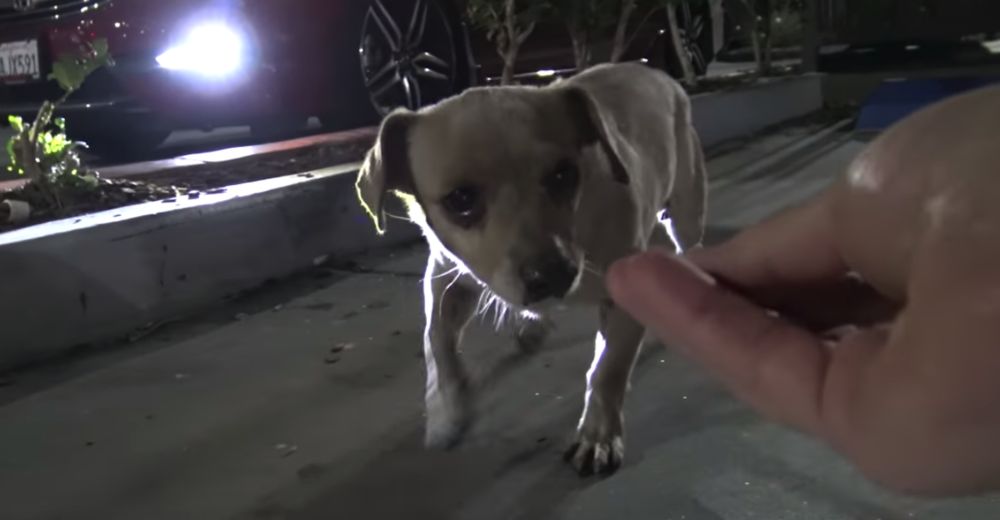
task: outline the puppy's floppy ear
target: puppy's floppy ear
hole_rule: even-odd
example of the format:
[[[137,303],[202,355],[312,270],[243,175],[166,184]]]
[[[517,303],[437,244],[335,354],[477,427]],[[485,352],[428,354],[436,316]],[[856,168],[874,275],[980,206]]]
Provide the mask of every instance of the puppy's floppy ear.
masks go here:
[[[391,190],[412,191],[412,177],[408,154],[408,131],[418,114],[405,109],[398,109],[386,117],[381,124],[378,137],[374,145],[367,154],[356,181],[356,190],[360,202],[374,222],[379,235],[384,233],[385,222],[384,209],[385,194]]]
[[[608,117],[590,94],[584,89],[577,86],[566,86],[559,88],[565,100],[573,125],[577,130],[581,145],[589,145],[598,142],[606,154],[611,164],[611,175],[613,179],[623,184],[630,184],[630,167],[634,163],[633,159],[634,153],[626,140],[622,138],[621,134],[615,122]]]

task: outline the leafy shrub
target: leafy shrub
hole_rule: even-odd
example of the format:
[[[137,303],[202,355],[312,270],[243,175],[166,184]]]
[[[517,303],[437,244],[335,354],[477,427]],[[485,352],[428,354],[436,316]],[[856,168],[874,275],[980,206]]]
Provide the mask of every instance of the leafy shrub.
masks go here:
[[[87,171],[80,156],[80,150],[86,147],[84,143],[71,140],[67,135],[65,119],[54,116],[58,107],[80,88],[87,77],[100,68],[112,64],[106,40],[102,39],[82,44],[79,55],[63,55],[55,62],[49,79],[57,82],[65,94],[58,100],[43,102],[33,122],[25,122],[21,117],[9,116],[8,121],[14,132],[6,144],[5,150],[10,159],[9,170],[25,176],[43,196],[48,204],[61,208],[63,204],[62,192],[96,187],[99,179]]]

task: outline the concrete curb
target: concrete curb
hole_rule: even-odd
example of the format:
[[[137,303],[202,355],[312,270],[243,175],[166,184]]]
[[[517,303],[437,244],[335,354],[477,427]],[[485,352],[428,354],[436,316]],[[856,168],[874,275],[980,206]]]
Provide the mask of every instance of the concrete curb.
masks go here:
[[[802,76],[779,78],[738,90],[700,94],[692,97],[694,124],[698,131],[704,148],[710,148],[733,139],[753,134],[782,122],[801,117],[820,110],[823,106],[822,74],[808,74]]]
[[[393,225],[386,236],[376,237],[372,223],[357,204],[354,186],[357,165],[348,165],[305,174],[265,180],[229,187],[224,193],[204,194],[196,199],[184,198],[173,203],[153,202],[25,228],[0,235],[0,271],[6,275],[0,285],[0,331],[0,370],[51,357],[75,346],[117,338],[145,325],[188,313],[239,292],[294,273],[329,256],[348,256],[373,247],[404,243],[420,237],[416,227]]]
[[[0,283],[0,371],[51,357],[78,345],[112,340],[144,326],[187,314],[240,292],[305,269],[326,258],[349,256],[374,247],[396,245],[420,238],[416,226],[391,224],[387,235],[379,238],[356,201],[354,185],[357,164],[242,184],[177,201],[149,203],[48,223],[0,234],[0,272],[6,275]],[[743,90],[699,95],[693,98],[695,123],[707,148],[813,112],[822,107],[820,76],[781,79]]]

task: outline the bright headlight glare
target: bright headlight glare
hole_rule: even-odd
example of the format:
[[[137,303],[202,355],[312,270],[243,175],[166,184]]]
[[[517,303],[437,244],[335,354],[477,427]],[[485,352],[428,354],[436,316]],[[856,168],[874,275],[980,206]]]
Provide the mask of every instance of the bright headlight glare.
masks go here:
[[[210,77],[220,77],[229,75],[240,69],[244,63],[246,42],[240,33],[224,23],[208,23],[192,27],[183,38],[156,58],[158,64],[165,69],[191,72]]]

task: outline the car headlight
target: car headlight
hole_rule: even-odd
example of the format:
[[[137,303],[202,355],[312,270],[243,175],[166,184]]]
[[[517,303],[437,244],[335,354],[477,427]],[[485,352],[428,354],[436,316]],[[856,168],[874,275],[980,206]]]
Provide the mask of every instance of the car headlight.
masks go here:
[[[228,24],[221,22],[212,22],[198,25],[189,29],[183,38],[156,58],[157,63],[164,69],[189,72],[212,78],[229,76],[242,68],[246,62],[247,44],[245,35]]]

